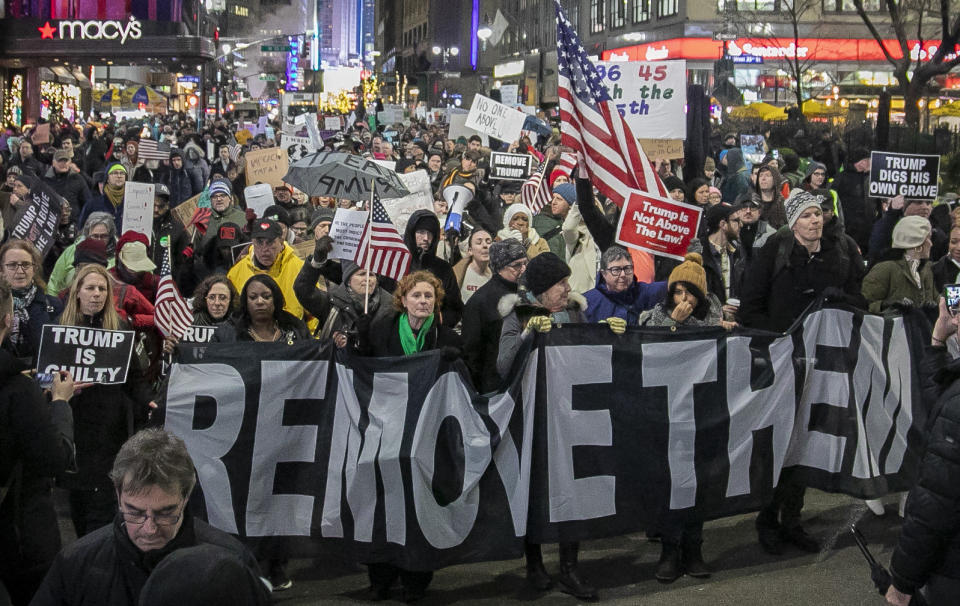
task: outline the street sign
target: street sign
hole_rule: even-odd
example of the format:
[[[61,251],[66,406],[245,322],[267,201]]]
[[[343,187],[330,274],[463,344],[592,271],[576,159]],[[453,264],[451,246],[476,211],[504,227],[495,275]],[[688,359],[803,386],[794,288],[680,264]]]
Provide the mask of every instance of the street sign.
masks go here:
[[[260,74],[259,79],[263,81],[277,81],[279,77],[275,74]]]
[[[724,41],[736,40],[738,38],[738,34],[731,32],[714,32],[714,39]]]
[[[291,46],[289,45],[261,45],[260,49],[263,52],[288,52],[291,50]]]

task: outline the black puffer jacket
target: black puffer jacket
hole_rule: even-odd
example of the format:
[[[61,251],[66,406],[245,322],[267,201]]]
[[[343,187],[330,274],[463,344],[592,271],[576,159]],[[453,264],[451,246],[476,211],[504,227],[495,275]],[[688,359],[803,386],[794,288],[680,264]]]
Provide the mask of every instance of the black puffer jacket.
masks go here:
[[[433,212],[421,209],[416,211],[410,216],[404,235],[404,242],[412,254],[410,273],[420,270],[424,270],[433,274],[442,284],[445,294],[441,307],[442,322],[444,326],[453,327],[460,321],[463,310],[463,304],[459,286],[452,268],[450,264],[435,255],[441,234],[439,220]],[[420,251],[416,245],[415,231],[419,229],[429,229],[433,235],[433,240],[428,250]]]
[[[927,348],[923,366],[939,365],[941,369],[934,376],[934,384],[927,383],[924,387],[924,396],[936,395],[937,388],[946,388],[937,400],[930,420],[926,452],[921,463],[919,479],[909,494],[899,540],[892,556],[890,569],[896,589],[911,595],[933,574],[960,580],[960,360],[947,362],[946,347]]]
[[[462,328],[465,361],[471,373],[475,388],[483,394],[494,390],[502,383],[497,368],[497,360],[503,319],[498,310],[498,303],[505,295],[518,293],[518,284],[506,280],[496,273],[489,281],[478,289],[465,305]]]
[[[846,233],[853,237],[862,252],[869,252],[869,244],[872,227],[878,216],[878,209],[875,198],[868,197],[868,174],[858,172],[852,165],[847,164],[842,172],[837,175],[832,185],[832,189],[836,190],[838,195],[843,214]]]

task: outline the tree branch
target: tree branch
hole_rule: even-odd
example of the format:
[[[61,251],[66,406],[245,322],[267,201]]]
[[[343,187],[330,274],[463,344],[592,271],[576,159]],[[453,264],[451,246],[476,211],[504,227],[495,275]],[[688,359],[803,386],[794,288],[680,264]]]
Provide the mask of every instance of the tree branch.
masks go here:
[[[864,9],[863,0],[853,0],[855,8],[869,31],[881,49],[888,62],[898,69],[902,69],[902,67],[889,51],[883,42],[883,38],[871,20],[867,15]],[[888,6],[891,0],[887,0]]]

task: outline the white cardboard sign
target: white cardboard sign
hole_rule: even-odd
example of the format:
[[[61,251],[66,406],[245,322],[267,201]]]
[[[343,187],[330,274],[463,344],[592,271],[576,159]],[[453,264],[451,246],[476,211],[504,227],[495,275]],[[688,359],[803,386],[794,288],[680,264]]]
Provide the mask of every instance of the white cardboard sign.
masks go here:
[[[260,183],[245,187],[244,192],[244,197],[247,207],[255,211],[257,217],[261,217],[266,208],[274,204],[273,190],[271,185],[267,183]]]
[[[148,183],[127,182],[125,186],[122,223],[124,232],[130,230],[146,235],[148,241],[152,241],[153,215],[155,184]]]
[[[513,141],[518,140],[526,117],[524,113],[509,106],[492,100],[478,93],[474,98],[464,126],[504,141]]]
[[[330,254],[331,258],[352,260],[356,258],[356,253],[361,241],[363,230],[369,215],[368,211],[337,208],[329,233],[333,241],[333,249]]]

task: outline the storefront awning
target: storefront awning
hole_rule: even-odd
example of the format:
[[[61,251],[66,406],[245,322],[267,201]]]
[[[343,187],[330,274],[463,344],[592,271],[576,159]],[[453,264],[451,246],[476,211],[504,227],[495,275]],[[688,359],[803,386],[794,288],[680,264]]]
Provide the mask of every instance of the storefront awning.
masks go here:
[[[91,88],[91,84],[89,78],[78,68],[73,68],[71,72],[80,87],[86,89]]]
[[[63,84],[75,84],[77,83],[76,79],[71,72],[62,66],[53,66],[49,68],[55,75],[57,81]]]

